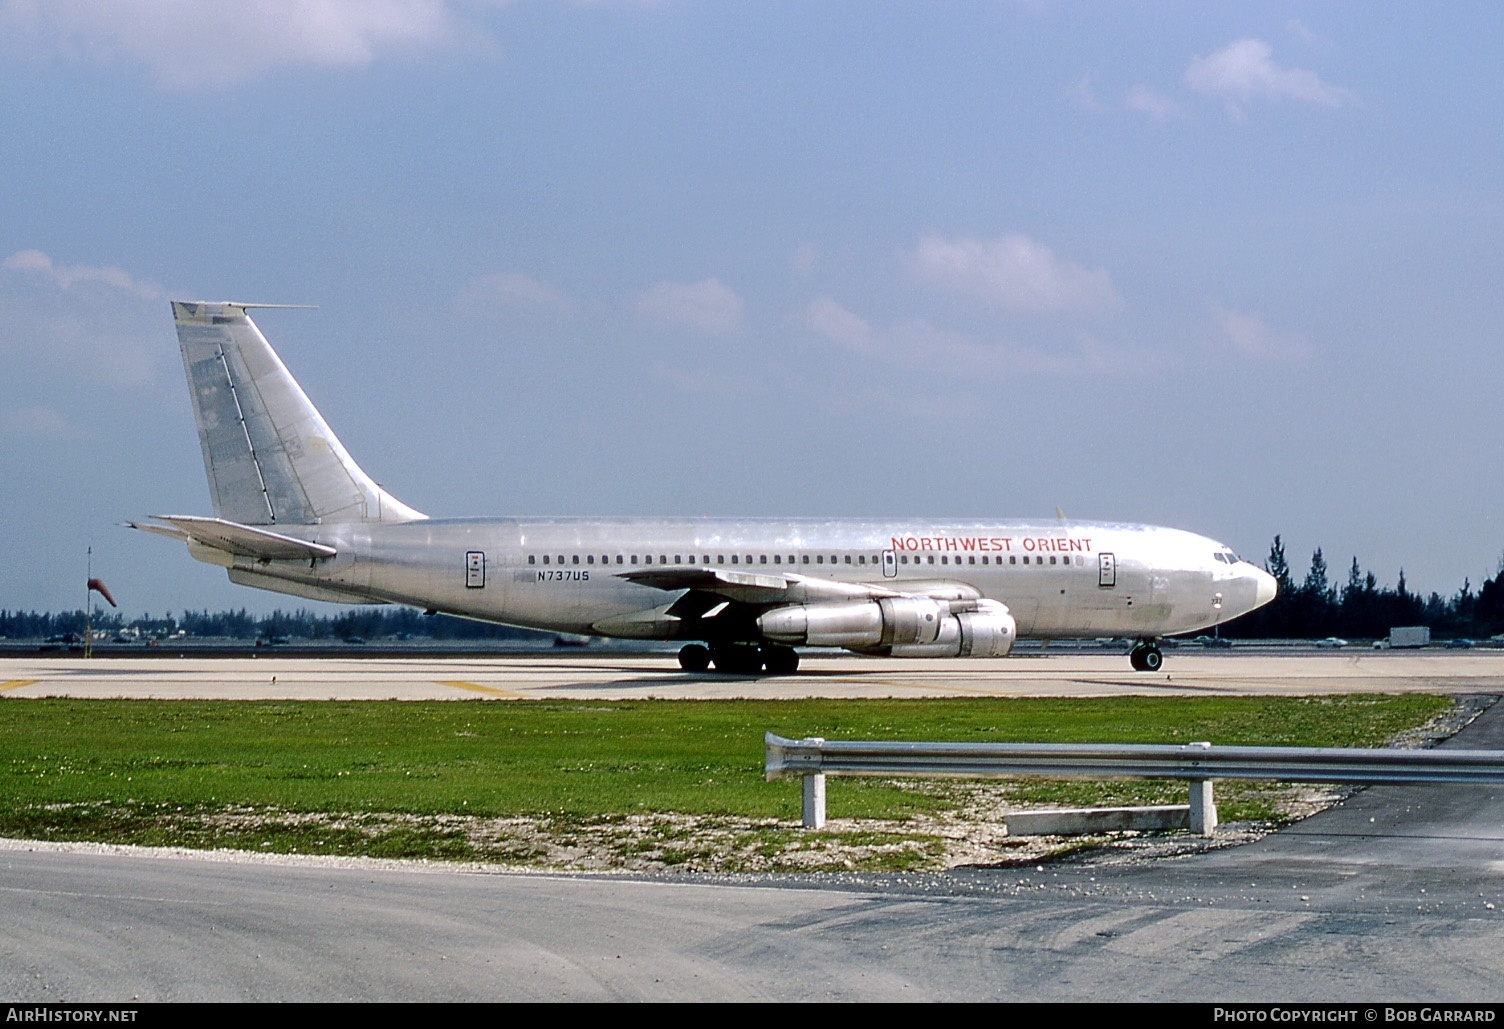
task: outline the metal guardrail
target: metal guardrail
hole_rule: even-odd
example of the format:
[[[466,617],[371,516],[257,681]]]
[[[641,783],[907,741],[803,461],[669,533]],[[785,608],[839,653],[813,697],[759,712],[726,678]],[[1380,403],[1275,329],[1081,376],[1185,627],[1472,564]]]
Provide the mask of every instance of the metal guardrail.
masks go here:
[[[814,828],[824,824],[824,775],[943,776],[977,778],[1027,777],[1176,779],[1191,782],[1191,821],[1193,829],[1209,833],[1217,824],[1210,783],[1217,779],[1230,779],[1361,784],[1402,783],[1504,783],[1504,751],[1215,746],[1205,741],[1180,745],[1114,744],[970,743],[793,740],[768,732],[765,736],[765,778],[804,777],[804,825]]]

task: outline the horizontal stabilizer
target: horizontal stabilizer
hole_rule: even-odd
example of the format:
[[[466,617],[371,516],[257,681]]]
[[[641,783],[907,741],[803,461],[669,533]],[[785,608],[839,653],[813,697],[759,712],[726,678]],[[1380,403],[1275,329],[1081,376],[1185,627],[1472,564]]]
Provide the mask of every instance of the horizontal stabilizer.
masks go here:
[[[300,539],[258,527],[248,526],[218,518],[176,516],[152,516],[160,525],[127,523],[130,527],[176,538],[186,542],[197,543],[232,555],[267,560],[315,559],[333,557],[338,550],[327,545]]]

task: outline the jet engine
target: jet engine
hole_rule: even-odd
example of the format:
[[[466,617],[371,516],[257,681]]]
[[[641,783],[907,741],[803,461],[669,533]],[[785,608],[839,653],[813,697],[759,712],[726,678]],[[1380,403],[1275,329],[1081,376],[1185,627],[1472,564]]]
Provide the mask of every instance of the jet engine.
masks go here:
[[[942,621],[940,631],[935,641],[926,644],[894,645],[889,652],[893,657],[1001,657],[1008,654],[1016,638],[1016,621],[1003,603],[984,599],[967,603],[968,610],[955,610],[959,605],[950,605],[954,613]]]
[[[1004,604],[989,600],[944,601],[923,597],[901,597],[780,607],[770,610],[758,617],[758,630],[768,639],[789,645],[834,646],[865,653],[890,653],[894,656],[1004,656],[1010,651],[1016,632],[1015,622]]]

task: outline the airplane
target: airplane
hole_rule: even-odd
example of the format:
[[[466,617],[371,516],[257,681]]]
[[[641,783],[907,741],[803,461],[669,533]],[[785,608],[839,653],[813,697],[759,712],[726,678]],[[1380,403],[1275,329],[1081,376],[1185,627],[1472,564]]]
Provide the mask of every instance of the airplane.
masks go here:
[[[247,313],[262,304],[172,301],[172,307],[213,503],[214,516],[161,515],[128,526],[181,540],[195,559],[225,568],[231,582],[308,599],[352,604],[393,603],[461,617],[565,634],[683,642],[678,664],[686,671],[778,676],[797,672],[800,647],[840,648],[858,654],[903,657],[1003,657],[1019,638],[1060,639],[1107,636],[1134,639],[1129,664],[1142,672],[1162,667],[1161,639],[1218,625],[1273,600],[1276,580],[1212,539],[1186,531],[1143,525],[1037,520],[633,518],[431,518],[391,496],[356,464]]]

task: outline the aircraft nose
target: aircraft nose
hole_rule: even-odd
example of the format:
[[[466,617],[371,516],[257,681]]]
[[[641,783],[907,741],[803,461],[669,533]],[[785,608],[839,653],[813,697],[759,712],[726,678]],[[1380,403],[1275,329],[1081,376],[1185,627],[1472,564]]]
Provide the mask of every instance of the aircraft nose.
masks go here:
[[[1277,584],[1275,578],[1265,570],[1253,567],[1252,572],[1256,584],[1255,599],[1255,607],[1261,607],[1273,600],[1277,594]]]

